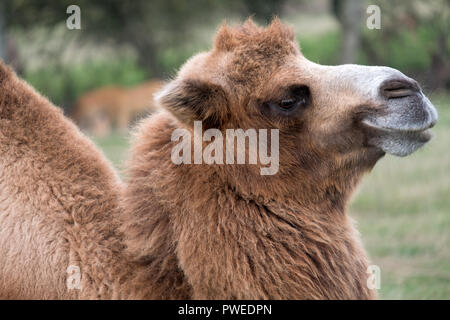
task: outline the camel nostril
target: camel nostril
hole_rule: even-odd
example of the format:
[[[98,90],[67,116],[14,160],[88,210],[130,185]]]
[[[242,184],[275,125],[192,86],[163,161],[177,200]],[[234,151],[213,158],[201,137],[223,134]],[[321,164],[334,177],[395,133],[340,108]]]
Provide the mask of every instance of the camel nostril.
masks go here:
[[[384,82],[380,87],[380,91],[381,95],[389,99],[405,97],[413,95],[421,91],[416,81],[411,81],[400,79],[390,80]]]

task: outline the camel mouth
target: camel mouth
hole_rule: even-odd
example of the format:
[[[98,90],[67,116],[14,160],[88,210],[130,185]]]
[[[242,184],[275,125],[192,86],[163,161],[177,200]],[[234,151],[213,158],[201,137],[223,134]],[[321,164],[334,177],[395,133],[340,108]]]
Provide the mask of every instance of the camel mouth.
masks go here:
[[[385,152],[394,155],[402,157],[409,155],[431,140],[432,136],[430,129],[437,123],[438,116],[435,108],[427,98],[420,92],[419,93],[397,96],[387,99],[386,107],[381,115],[372,114],[362,119],[362,123],[370,132],[370,136],[368,140],[368,145],[382,149]]]
[[[361,121],[365,126],[371,128],[382,131],[389,132],[404,132],[405,134],[412,133],[421,133],[428,131],[436,125],[436,122],[425,121],[415,124],[410,128],[400,127],[399,128],[391,127],[378,126],[369,120],[365,119]]]
[[[432,136],[431,130],[429,129],[422,131],[390,131],[374,129],[368,141],[369,145],[380,149],[386,153],[401,157],[404,157],[410,155],[431,140]]]

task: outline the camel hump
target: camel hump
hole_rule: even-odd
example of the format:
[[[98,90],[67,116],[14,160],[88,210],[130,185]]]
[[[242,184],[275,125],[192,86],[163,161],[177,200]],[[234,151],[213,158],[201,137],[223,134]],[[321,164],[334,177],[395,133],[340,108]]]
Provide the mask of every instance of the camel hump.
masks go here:
[[[4,63],[4,61],[0,59],[0,85],[2,85],[5,80],[9,78],[12,73],[14,73],[14,72],[11,67],[10,67]]]
[[[12,111],[11,108],[11,95],[7,93],[9,93],[12,87],[11,84],[13,80],[14,72],[12,68],[7,65],[0,58],[0,120],[9,119],[11,116]]]

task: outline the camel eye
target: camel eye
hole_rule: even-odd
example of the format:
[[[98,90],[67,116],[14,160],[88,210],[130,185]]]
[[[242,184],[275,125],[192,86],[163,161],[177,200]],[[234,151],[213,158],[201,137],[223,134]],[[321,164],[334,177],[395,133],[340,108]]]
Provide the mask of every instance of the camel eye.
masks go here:
[[[311,103],[311,98],[310,91],[308,87],[304,85],[292,85],[285,89],[282,95],[277,98],[271,100],[266,102],[262,103],[261,110],[265,115],[272,117],[280,118],[280,117],[285,119],[290,118],[297,118],[301,115],[303,110],[307,108]]]
[[[281,101],[280,106],[281,108],[285,109],[289,109],[295,106],[297,100],[293,98],[289,99],[285,99]]]
[[[284,99],[280,101],[278,105],[281,110],[286,111],[293,109],[295,107],[300,106],[305,107],[309,105],[310,101],[310,92],[308,87],[303,85],[296,85],[289,88],[289,98]]]

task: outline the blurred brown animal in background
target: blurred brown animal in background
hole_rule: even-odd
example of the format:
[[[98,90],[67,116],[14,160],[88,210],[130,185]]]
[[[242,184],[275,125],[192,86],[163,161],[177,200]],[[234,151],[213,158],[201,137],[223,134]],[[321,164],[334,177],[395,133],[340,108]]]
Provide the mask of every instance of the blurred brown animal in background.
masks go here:
[[[163,83],[158,80],[151,80],[135,87],[129,88],[118,86],[109,86],[91,91],[85,94],[78,99],[74,106],[71,117],[82,129],[91,133],[96,136],[106,136],[114,127],[123,133],[127,132],[129,125],[135,120],[155,111],[156,107],[153,101],[153,94],[162,88]]]

